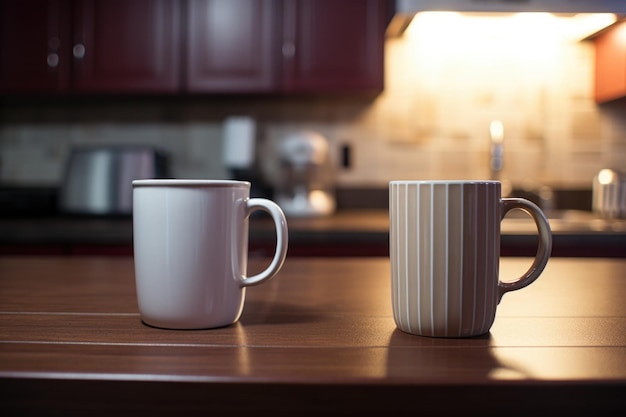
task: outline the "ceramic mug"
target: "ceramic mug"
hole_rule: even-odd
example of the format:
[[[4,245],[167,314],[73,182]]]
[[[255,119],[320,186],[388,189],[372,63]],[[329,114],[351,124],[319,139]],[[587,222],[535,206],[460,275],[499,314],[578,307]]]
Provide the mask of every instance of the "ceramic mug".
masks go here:
[[[501,183],[497,181],[391,181],[389,185],[390,251],[393,316],[398,329],[412,334],[435,337],[469,337],[487,333],[493,324],[497,306],[505,293],[523,288],[537,279],[545,267],[551,252],[552,236],[548,220],[535,204],[523,198],[501,198]],[[518,279],[504,282],[499,279],[500,244],[500,222],[511,209],[522,209],[531,215],[538,229],[539,239],[538,251],[530,268]]]
[[[196,329],[222,327],[237,322],[243,310],[246,287],[258,284],[274,276],[282,267],[287,253],[288,231],[285,216],[278,205],[267,199],[249,198],[250,182],[223,180],[134,180],[133,184],[133,227],[136,286],[139,310],[144,323],[155,327],[175,329]],[[272,261],[266,269],[253,276],[247,276],[248,219],[251,213],[258,210],[266,211],[272,217],[276,230],[276,248]]]

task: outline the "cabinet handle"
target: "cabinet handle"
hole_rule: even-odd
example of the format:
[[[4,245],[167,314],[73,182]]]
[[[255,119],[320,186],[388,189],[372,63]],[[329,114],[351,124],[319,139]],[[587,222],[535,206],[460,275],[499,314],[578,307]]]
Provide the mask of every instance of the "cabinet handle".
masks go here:
[[[289,41],[290,42],[285,42],[282,47],[282,53],[284,58],[290,58],[294,57],[296,50],[295,44],[294,43]]]
[[[73,46],[73,56],[78,59],[82,59],[85,55],[85,47],[83,44],[79,43]]]
[[[47,65],[51,68],[55,68],[58,66],[59,62],[59,55],[56,53],[51,53],[47,55]]]

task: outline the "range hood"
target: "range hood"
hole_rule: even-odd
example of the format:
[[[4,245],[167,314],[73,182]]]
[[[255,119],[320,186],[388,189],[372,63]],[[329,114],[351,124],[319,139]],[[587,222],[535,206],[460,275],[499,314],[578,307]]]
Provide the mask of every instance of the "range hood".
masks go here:
[[[396,13],[401,14],[413,14],[424,11],[446,11],[469,12],[539,12],[562,13],[626,13],[626,1],[620,0],[396,0]]]
[[[617,15],[626,15],[626,0],[621,0],[395,0],[395,14],[388,27],[387,36],[397,36],[403,33],[415,15],[422,12],[445,11],[451,12],[488,14],[534,12],[573,15],[581,13],[611,13]]]

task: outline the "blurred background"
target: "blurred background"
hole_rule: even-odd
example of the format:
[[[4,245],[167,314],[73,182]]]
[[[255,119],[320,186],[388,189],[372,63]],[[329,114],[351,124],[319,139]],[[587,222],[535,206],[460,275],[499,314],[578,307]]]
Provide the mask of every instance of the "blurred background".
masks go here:
[[[295,168],[286,166],[283,143],[290,138],[322,137],[326,144],[316,172],[308,170],[303,182],[319,179],[337,200],[336,208],[385,208],[387,184],[391,179],[501,179],[513,190],[537,193],[544,188],[561,194],[561,208],[590,210],[593,180],[601,169],[626,170],[626,22],[626,4],[621,1],[474,1],[364,0],[338,1],[268,0],[191,0],[110,2],[97,0],[9,0],[1,2],[0,96],[0,188],[14,192],[16,188],[57,190],[63,186],[73,148],[91,146],[150,146],[167,156],[167,176],[178,178],[252,178],[261,195],[274,196]],[[225,145],[233,120],[245,120],[246,141],[239,145],[248,156],[232,165],[233,147]]]
[[[70,17],[87,18],[81,29],[94,45],[87,45],[85,59],[107,41],[116,43],[112,47],[145,51],[146,59],[154,59],[150,54],[167,54],[162,43],[172,43],[174,60],[167,60],[175,75],[172,88],[154,86],[164,92],[146,97],[139,82],[121,87],[98,85],[99,68],[77,72],[68,62],[68,80],[59,81],[58,92],[34,85],[24,98],[26,87],[10,98],[5,93],[12,88],[10,65],[22,76],[32,75],[32,69],[19,67],[7,55],[5,42],[17,43],[25,56],[35,40],[28,21],[41,33],[55,8],[65,2],[19,2],[3,1],[3,8],[26,8],[29,20],[19,22],[3,9],[3,19],[13,20],[20,30],[12,35],[3,23],[3,101],[0,131],[0,181],[14,185],[60,185],[65,158],[73,144],[154,144],[172,153],[172,175],[183,178],[221,178],[228,175],[221,158],[223,122],[229,115],[248,115],[256,120],[266,177],[272,178],[273,143],[292,130],[314,130],[327,138],[338,169],[336,179],[338,186],[385,186],[390,179],[481,178],[489,177],[489,122],[501,119],[505,128],[504,175],[516,184],[530,179],[560,187],[590,187],[593,176],[604,166],[624,167],[626,159],[626,108],[623,101],[601,103],[594,99],[595,41],[571,35],[556,16],[540,14],[524,21],[512,15],[463,23],[459,14],[421,15],[399,36],[385,36],[380,27],[391,19],[389,2],[357,1],[345,6],[327,2],[229,1],[132,1],[117,5],[99,1],[69,2],[74,7],[83,7],[82,14],[69,9]],[[286,26],[310,20],[298,33],[312,39],[297,39],[307,48],[322,48],[301,59],[299,72],[324,71],[326,63],[306,61],[324,59],[336,48],[346,45],[346,53],[372,55],[364,64],[379,68],[363,68],[373,79],[342,93],[324,85],[284,88],[285,67],[275,63],[277,74],[267,88],[218,88],[189,86],[189,62],[209,66],[195,55],[213,53],[215,71],[229,71],[227,63],[220,64],[220,47],[193,40],[192,29],[217,38],[205,42],[233,41],[228,31],[251,30],[263,16],[256,9],[286,8],[276,3],[293,3],[293,16],[271,16],[272,29],[288,31]],[[284,38],[274,40],[275,48],[262,46],[263,38],[245,40],[249,49],[238,50],[252,60],[265,53],[281,59]],[[112,62],[100,62],[96,55],[92,65],[102,65],[110,78],[118,71],[146,70]],[[349,167],[340,167],[338,154],[345,145],[352,149]],[[138,44],[137,34],[145,30],[156,35],[145,48]],[[102,59],[127,58],[121,52],[104,50]],[[17,63],[46,66],[45,56],[34,63],[19,57]],[[201,17],[188,8],[198,7],[206,16],[206,22],[193,22]],[[127,23],[122,15],[137,12],[138,19]],[[33,52],[49,48],[44,36]],[[379,43],[384,41],[384,55],[378,56]],[[164,33],[161,24],[178,34]],[[77,76],[94,77],[82,83]],[[133,40],[119,39],[127,33]],[[241,93],[258,93],[251,97]]]

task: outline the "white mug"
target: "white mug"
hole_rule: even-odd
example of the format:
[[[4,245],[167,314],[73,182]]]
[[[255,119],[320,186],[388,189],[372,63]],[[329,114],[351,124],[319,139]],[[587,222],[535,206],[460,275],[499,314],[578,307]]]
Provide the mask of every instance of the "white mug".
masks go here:
[[[412,334],[435,337],[468,337],[488,333],[494,321],[496,309],[504,293],[523,288],[537,279],[545,267],[551,252],[552,236],[548,220],[536,205],[526,199],[501,197],[501,183],[497,181],[391,181],[389,185],[390,251],[393,316],[398,329]],[[515,208],[519,208],[529,213],[535,221],[539,234],[539,244],[537,254],[530,268],[519,279],[504,282],[499,279],[500,242],[500,224],[506,213]]]
[[[267,199],[249,198],[250,182],[223,180],[134,180],[133,184],[133,227],[135,274],[138,305],[143,322],[154,327],[177,329],[197,329],[221,327],[237,322],[243,310],[246,287],[258,284],[274,276],[282,267],[287,253],[288,231],[285,216],[278,205]],[[277,236],[275,253],[269,266],[257,275],[247,277],[248,220],[251,213],[257,210],[267,211],[273,219]]]

